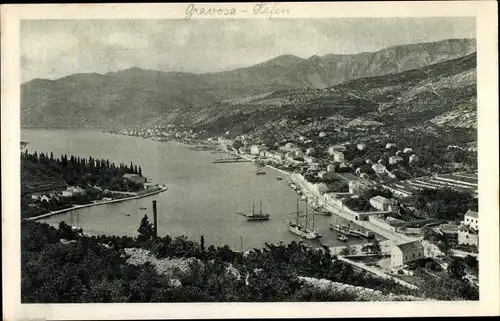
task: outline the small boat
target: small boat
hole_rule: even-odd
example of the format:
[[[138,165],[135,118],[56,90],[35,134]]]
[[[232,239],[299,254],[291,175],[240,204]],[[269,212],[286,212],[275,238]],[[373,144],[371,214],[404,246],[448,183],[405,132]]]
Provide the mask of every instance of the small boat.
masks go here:
[[[129,213],[126,213],[122,215],[129,216],[131,215]]]
[[[340,234],[337,236],[337,239],[341,241],[345,242],[349,239],[344,235]]]
[[[323,207],[318,205],[314,205],[316,206],[313,206],[314,211],[318,214],[325,216],[330,216],[333,214],[327,210]]]
[[[261,198],[260,207],[260,211],[259,213],[255,213],[255,206],[253,202],[252,205],[252,213],[251,215],[247,215],[242,213],[238,213],[241,215],[246,216],[248,222],[249,221],[258,221],[269,220],[270,214],[271,213],[264,213],[262,209],[262,200]]]
[[[347,226],[343,225],[329,223],[330,227],[330,229],[338,232],[344,232],[348,230]]]
[[[142,206],[138,208],[141,210],[145,210],[148,208],[146,207]]]
[[[275,179],[279,180],[282,180],[282,177],[278,177]]]
[[[375,234],[374,233],[369,231],[365,232],[365,231],[358,230],[354,229],[356,230],[351,230],[351,233],[354,235],[361,237],[370,238],[374,238],[375,236]]]
[[[257,170],[256,175],[262,175],[266,174],[266,172],[262,170],[258,169],[260,170]]]

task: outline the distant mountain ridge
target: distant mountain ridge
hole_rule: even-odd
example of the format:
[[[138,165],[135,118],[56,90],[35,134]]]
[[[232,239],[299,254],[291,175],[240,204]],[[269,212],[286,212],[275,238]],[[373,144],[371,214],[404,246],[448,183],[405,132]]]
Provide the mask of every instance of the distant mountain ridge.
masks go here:
[[[436,42],[397,46],[370,53],[364,53],[349,55],[328,55],[321,57],[315,56],[305,59],[291,55],[285,55],[248,67],[222,72],[199,74],[147,70],[135,67],[125,70],[103,74],[92,73],[71,75],[55,80],[35,79],[21,85],[21,122],[23,126],[40,127],[86,127],[90,126],[107,127],[135,126],[169,122],[182,118],[184,114],[194,115],[193,121],[199,119],[197,112],[209,108],[216,108],[222,101],[286,90],[293,90],[307,88],[327,88],[355,79],[399,73],[466,56],[476,51],[476,41],[472,39],[450,39]]]
[[[216,106],[207,107],[193,115],[184,115],[191,119],[198,119],[194,125],[197,130],[207,131],[212,136],[228,131],[235,135],[253,133],[262,134],[269,130],[277,133],[317,131],[320,127],[326,130],[354,123],[372,123],[399,128],[425,128],[436,125],[448,127],[468,128],[473,129],[477,128],[477,99],[476,52],[467,56],[399,73],[351,80],[328,88],[307,88],[277,91],[263,95],[255,95],[240,99],[229,100]]]

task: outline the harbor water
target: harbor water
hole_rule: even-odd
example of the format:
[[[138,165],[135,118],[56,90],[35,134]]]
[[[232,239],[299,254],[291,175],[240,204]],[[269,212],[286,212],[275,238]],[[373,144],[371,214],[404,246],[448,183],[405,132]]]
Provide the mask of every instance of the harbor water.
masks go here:
[[[172,142],[163,142],[135,137],[123,136],[104,133],[99,130],[49,129],[23,129],[21,139],[28,142],[27,150],[48,153],[53,152],[55,157],[59,157],[63,154],[85,157],[104,158],[116,163],[133,163],[141,166],[143,173],[151,182],[165,184],[169,189],[165,192],[141,199],[80,209],[41,220],[50,224],[57,224],[62,221],[80,225],[84,230],[94,234],[123,235],[135,236],[142,217],[146,214],[152,219],[152,201],[157,199],[158,209],[158,236],[169,235],[173,237],[184,235],[197,242],[203,234],[206,244],[219,245],[227,245],[236,250],[248,250],[262,247],[267,243],[299,241],[299,237],[288,230],[288,220],[295,220],[296,213],[297,195],[286,183],[287,179],[284,174],[270,168],[264,168],[266,175],[256,175],[257,168],[254,163],[229,163],[213,164],[214,160],[226,156],[208,151],[196,151],[184,145]],[[323,236],[320,241],[327,246],[335,246],[368,242],[351,236],[347,242],[337,240],[337,235],[329,229],[329,222],[334,220],[336,225],[346,223],[342,218],[315,215],[315,227]],[[241,212],[251,214],[253,201],[258,212],[262,199],[263,211],[271,213],[270,220],[249,222],[245,217],[236,213]],[[319,246],[318,241],[305,241],[310,245]],[[300,202],[300,210],[304,211],[306,203]],[[307,211],[312,214],[312,208]]]

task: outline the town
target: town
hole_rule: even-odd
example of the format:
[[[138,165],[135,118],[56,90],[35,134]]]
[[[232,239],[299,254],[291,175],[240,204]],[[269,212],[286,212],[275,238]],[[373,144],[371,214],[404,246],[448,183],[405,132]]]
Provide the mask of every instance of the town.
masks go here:
[[[249,160],[275,169],[289,175],[289,185],[296,188],[298,194],[320,208],[345,219],[365,230],[371,231],[385,238],[377,247],[378,254],[385,254],[386,258],[373,263],[356,262],[357,257],[374,255],[372,246],[343,246],[331,248],[334,253],[342,254],[344,259],[373,273],[389,277],[410,278],[422,271],[418,267],[438,266],[445,271],[453,258],[478,257],[478,180],[475,160],[477,156],[477,145],[469,143],[442,146],[443,161],[440,166],[432,160],[425,148],[399,142],[388,134],[374,135],[365,129],[353,131],[364,135],[351,135],[351,139],[328,145],[328,136],[349,137],[345,130],[315,132],[315,136],[293,135],[286,139],[275,141],[250,135],[231,135],[228,131],[221,135],[206,137],[187,126],[158,126],[152,128],[121,130],[112,133],[142,137],[162,141],[175,141],[185,143],[198,150],[217,150],[231,154],[235,160]],[[477,285],[477,270],[471,269],[463,277]],[[335,225],[333,215],[331,225]]]

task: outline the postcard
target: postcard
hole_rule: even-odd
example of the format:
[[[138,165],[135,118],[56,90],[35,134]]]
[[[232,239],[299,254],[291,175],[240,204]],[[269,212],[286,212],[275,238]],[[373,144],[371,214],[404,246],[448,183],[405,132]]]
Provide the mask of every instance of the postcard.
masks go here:
[[[2,236],[5,320],[178,318],[499,315],[498,109],[497,4],[492,1],[437,1],[433,2],[248,3],[4,5],[2,9]]]

